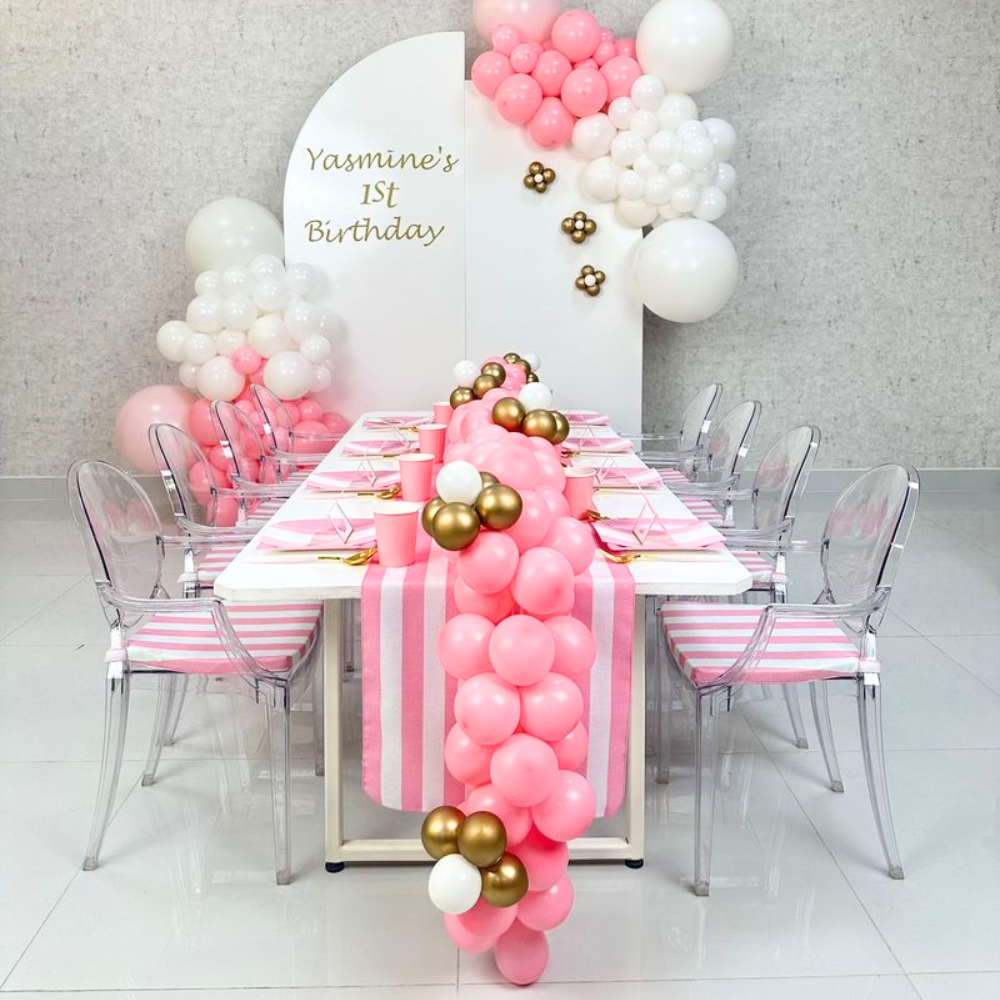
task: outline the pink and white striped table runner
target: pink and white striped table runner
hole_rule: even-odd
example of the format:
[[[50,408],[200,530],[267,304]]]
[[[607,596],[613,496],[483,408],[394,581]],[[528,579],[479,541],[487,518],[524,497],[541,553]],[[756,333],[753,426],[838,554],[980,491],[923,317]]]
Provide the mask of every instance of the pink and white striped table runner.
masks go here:
[[[426,811],[443,803],[458,804],[465,798],[465,788],[448,774],[444,764],[444,740],[454,721],[452,709],[458,682],[445,673],[436,654],[437,637],[446,621],[458,613],[452,597],[456,566],[450,557],[421,532],[416,563],[406,568],[386,568],[375,563],[368,565],[361,593],[363,659],[363,788],[380,805],[410,811]],[[591,628],[597,642],[597,660],[590,676],[577,680],[585,697],[584,720],[590,736],[590,755],[581,769],[596,790],[598,816],[616,813],[624,797],[627,750],[635,582],[627,568],[597,557],[589,570],[576,578],[576,600],[572,614]]]

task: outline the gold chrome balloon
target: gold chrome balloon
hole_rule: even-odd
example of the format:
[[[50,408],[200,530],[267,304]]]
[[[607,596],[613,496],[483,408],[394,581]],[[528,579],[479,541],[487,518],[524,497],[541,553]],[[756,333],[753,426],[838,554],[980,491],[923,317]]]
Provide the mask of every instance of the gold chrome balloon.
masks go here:
[[[490,362],[482,366],[480,374],[489,375],[494,378],[501,384],[506,378],[506,370],[502,364],[495,362]]]
[[[471,388],[459,387],[452,391],[449,401],[453,409],[472,401],[476,397]]]
[[[424,849],[433,859],[437,860],[447,855],[459,853],[458,836],[466,817],[457,807],[447,806],[440,806],[430,811],[423,820],[421,831],[421,839]]]
[[[452,502],[443,505],[435,514],[431,523],[431,535],[438,544],[446,550],[455,551],[468,547],[477,538],[481,525],[475,510],[465,503]]]
[[[597,224],[582,211],[577,211],[572,216],[563,219],[561,225],[562,231],[571,237],[574,243],[581,244],[585,242],[588,237],[597,231]]]
[[[480,474],[483,488],[493,485],[499,484],[499,481],[496,476],[488,472],[481,472]]]
[[[523,864],[515,855],[505,852],[497,863],[481,872],[482,886],[482,898],[492,905],[500,907],[507,907],[517,904],[528,892],[528,876]]]
[[[433,532],[432,525],[434,517],[440,509],[444,507],[446,503],[442,498],[435,496],[425,504],[421,513],[421,523],[425,532],[433,537]]]
[[[493,812],[481,811],[469,814],[459,829],[457,842],[459,851],[465,859],[477,867],[486,869],[499,862],[506,848],[507,837],[503,822]]]
[[[510,352],[504,355],[504,361],[509,364],[512,364],[519,360],[520,360],[520,356],[515,352]]]
[[[475,379],[472,389],[474,394],[477,398],[481,398],[490,390],[499,387],[500,383],[496,378],[490,375],[482,374]]]
[[[551,441],[556,434],[557,426],[553,413],[543,409],[528,411],[522,422],[522,432],[529,437],[540,437]]]
[[[521,423],[525,415],[525,408],[519,400],[513,397],[507,397],[496,402],[492,410],[493,423],[498,425],[509,431],[520,431]]]
[[[531,371],[527,376],[527,382],[530,383],[539,381],[538,375]]]
[[[555,171],[545,166],[539,161],[534,161],[528,165],[528,171],[523,180],[524,186],[535,191],[540,194],[544,193],[549,185],[553,183],[556,178]]]
[[[557,445],[563,442],[569,436],[570,430],[569,422],[561,412],[555,411],[551,411],[556,424],[556,434],[550,439],[552,443]]]
[[[530,364],[520,357],[514,364],[515,366],[519,367],[524,371],[526,375],[530,375],[532,370]]]
[[[476,511],[484,525],[491,530],[503,530],[512,526],[520,517],[522,510],[522,499],[519,493],[510,487],[499,484],[493,484],[485,487],[480,493],[475,505]]]

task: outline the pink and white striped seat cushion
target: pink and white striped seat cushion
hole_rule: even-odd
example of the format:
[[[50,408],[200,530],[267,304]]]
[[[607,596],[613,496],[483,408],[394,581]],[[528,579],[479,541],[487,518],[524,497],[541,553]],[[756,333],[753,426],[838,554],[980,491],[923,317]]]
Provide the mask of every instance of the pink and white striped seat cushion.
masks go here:
[[[677,665],[695,685],[709,685],[733,664],[749,643],[764,607],[696,602],[669,602],[662,605],[661,614],[668,647]],[[859,671],[859,655],[857,649],[834,621],[818,618],[796,618],[778,619],[762,657],[755,668],[744,677],[745,682],[760,684],[783,684],[854,675]]]
[[[247,518],[247,523],[259,527],[268,521],[283,505],[286,501],[285,497],[276,499],[265,501],[252,508]]]
[[[690,478],[681,471],[677,469],[658,469],[661,478],[668,486],[672,483],[677,484],[688,484],[691,482]]]
[[[710,501],[702,499],[694,499],[681,497],[679,498],[685,507],[697,518],[715,526],[723,524],[724,520],[723,516],[715,506]]]
[[[776,572],[773,558],[758,552],[740,551],[734,551],[733,554],[741,564],[751,571],[754,583],[775,584],[783,584],[788,582],[787,574]]]
[[[196,558],[197,579],[199,584],[213,584],[219,575],[242,550],[243,546],[238,544],[214,546],[206,550]]]
[[[237,667],[226,654],[210,612],[156,614],[130,637],[126,647],[129,660],[135,663],[164,665],[177,672],[204,674],[236,673]],[[249,651],[265,669],[277,673],[290,671],[302,660],[317,636],[322,606],[317,603],[290,603],[269,605],[227,604],[226,609],[236,632]]]

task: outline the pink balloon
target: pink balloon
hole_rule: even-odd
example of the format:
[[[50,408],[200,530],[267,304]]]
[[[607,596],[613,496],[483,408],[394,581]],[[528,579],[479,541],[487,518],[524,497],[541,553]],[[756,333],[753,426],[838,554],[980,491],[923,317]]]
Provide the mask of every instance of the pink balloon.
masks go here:
[[[575,897],[573,885],[568,876],[564,876],[547,890],[529,892],[518,905],[517,919],[527,927],[539,931],[550,931],[565,921],[572,909]]]
[[[561,770],[575,771],[586,761],[589,750],[589,736],[582,722],[577,724],[571,732],[561,740],[551,744]]]
[[[553,841],[539,832],[533,825],[529,832],[518,846],[517,855],[526,869],[528,874],[530,891],[544,891],[550,888],[566,874],[568,863],[568,849],[566,843]]]
[[[478,743],[490,746],[500,743],[514,733],[519,721],[520,709],[517,689],[507,684],[491,673],[475,674],[461,683],[454,701],[455,719],[469,736]],[[559,739],[565,733],[551,738]]]
[[[555,653],[552,671],[571,677],[585,673],[591,669],[596,659],[596,642],[590,629],[578,619],[567,616],[549,617],[544,623],[554,638]]]
[[[555,644],[551,633],[542,622],[528,615],[512,615],[498,624],[490,638],[489,657],[493,668],[501,678],[518,687],[537,683],[550,669],[554,660]]]
[[[521,843],[527,836],[532,827],[530,812],[527,808],[515,806],[511,803],[491,784],[484,784],[473,790],[469,795],[463,809],[468,816],[477,811],[491,812],[503,822],[506,831],[508,849]]]
[[[437,643],[437,654],[444,670],[452,676],[463,680],[480,673],[492,671],[489,653],[489,641],[495,627],[492,621],[478,614],[470,613],[461,613],[448,620],[439,633]]]
[[[476,786],[490,781],[490,762],[493,755],[493,748],[481,745],[470,738],[459,725],[455,724],[449,731],[445,741],[444,758],[447,769],[456,779],[464,784]],[[554,750],[560,767],[565,767],[559,759],[559,753]]]
[[[114,428],[114,440],[119,451],[129,464],[144,473],[158,473],[159,469],[150,446],[149,429],[154,423],[168,423],[187,432],[189,428],[189,416],[196,398],[183,387],[168,385],[153,385],[139,390],[125,401],[116,418]]]
[[[587,58],[589,59],[581,60],[574,64],[574,69],[598,70],[599,68],[597,62],[592,58]]]
[[[490,41],[494,31],[499,25],[508,24],[518,29],[526,39],[538,42],[548,38],[552,25],[559,13],[559,0],[473,0],[473,15],[476,31],[484,41]]]
[[[506,56],[510,56],[513,51],[523,40],[523,36],[519,29],[509,22],[500,24],[493,30],[490,40],[494,50]]]
[[[471,79],[477,90],[489,99],[493,99],[500,84],[511,75],[513,71],[510,62],[506,56],[496,51],[488,51],[480,54],[473,63],[471,70]]]
[[[190,434],[200,445],[209,446],[219,443],[219,434],[212,418],[210,401],[202,398],[196,400],[191,404],[188,415],[188,429]]]
[[[211,464],[217,469],[224,472],[229,472],[229,459],[226,457],[225,452],[221,445],[209,447],[208,453],[208,457]]]
[[[506,589],[513,579],[518,565],[519,555],[516,543],[504,533],[488,531],[482,533],[471,545],[460,551],[457,562],[458,575],[469,588],[481,594],[491,595]],[[584,525],[574,521],[579,527]]]
[[[572,9],[561,13],[552,26],[551,35],[553,45],[573,63],[590,57],[600,42],[601,28],[595,17],[588,12],[578,9]]]
[[[449,462],[461,460],[469,460],[469,456],[473,449],[473,446],[464,442],[458,442],[447,446],[444,455],[445,462]]]
[[[489,595],[483,595],[471,589],[460,578],[455,582],[454,597],[456,606],[460,612],[481,615],[493,622],[498,622],[508,616],[513,608],[513,597],[509,589],[503,590],[497,594]]]
[[[634,38],[623,38],[615,40],[615,47],[617,55],[627,57],[632,59],[636,59],[636,46]]]
[[[554,445],[543,438],[539,437],[525,438],[529,446],[539,454],[550,455],[559,459],[559,453]]]
[[[213,523],[218,527],[231,527],[236,525],[238,519],[239,507],[236,497],[226,497],[217,497],[215,517]],[[227,482],[221,485],[229,485]]]
[[[500,446],[492,457],[490,470],[502,483],[519,491],[532,489],[538,480],[539,472],[538,464],[534,456],[525,448],[504,443]]]
[[[555,97],[560,94],[563,82],[572,69],[572,64],[562,53],[555,50],[550,50],[542,53],[539,57],[532,74],[539,83],[542,89],[543,95],[547,97]]]
[[[543,51],[541,45],[536,42],[525,42],[516,46],[510,55],[510,65],[515,72],[531,74],[539,57]]]
[[[613,40],[610,41],[602,39],[595,50],[592,57],[598,67],[602,66],[609,60],[618,54]]]
[[[489,405],[492,406],[501,399],[507,398],[509,393],[498,387],[498,388],[490,390],[483,396],[483,400]]]
[[[568,561],[575,575],[582,573],[589,568],[596,555],[597,549],[592,528],[588,524],[570,517],[562,517],[555,520],[542,544],[562,554]]]
[[[541,485],[536,488],[535,492],[543,499],[548,506],[553,517],[556,518],[570,516],[570,508],[561,490],[547,485]]]
[[[343,435],[351,427],[351,421],[341,414],[334,412],[330,412],[323,415],[322,421],[327,428],[332,434],[339,435]]]
[[[601,66],[600,71],[607,82],[609,102],[619,97],[630,95],[632,86],[635,81],[642,73],[641,67],[634,58],[624,55],[616,55]]]
[[[490,423],[488,424],[477,424],[473,429],[470,435],[470,441],[475,442],[489,441],[495,444],[505,440],[507,433],[503,428],[495,424]]]
[[[543,102],[543,97],[540,86],[534,78],[526,74],[514,74],[501,82],[496,92],[495,100],[498,113],[504,120],[516,124],[526,124],[531,120]]]
[[[480,937],[469,933],[459,921],[459,916],[452,914],[444,914],[444,923],[446,931],[453,942],[459,949],[471,953],[482,953],[487,951],[496,944],[496,937]]]
[[[529,928],[516,920],[510,929],[498,938],[495,948],[495,959],[498,969],[505,979],[516,985],[525,986],[537,981],[544,972],[549,960],[549,946],[544,933]]]
[[[580,689],[574,681],[564,675],[551,672],[534,685],[519,689],[521,701],[520,724],[526,732],[548,742],[556,742],[566,737],[582,719],[583,699]],[[478,675],[486,678],[490,675]]]
[[[327,452],[335,445],[336,441],[322,422],[314,420],[299,420],[294,426],[295,436],[294,449],[295,453],[316,453]]]
[[[563,145],[569,138],[576,120],[558,97],[545,97],[528,124],[528,133],[534,143],[544,149],[552,149]]]
[[[595,65],[591,67],[578,66],[566,77],[561,92],[561,98],[567,110],[579,118],[595,114],[605,105],[607,98],[608,84]]]
[[[511,588],[515,600],[525,612],[541,617],[567,614],[572,608],[574,601],[574,576],[571,565],[564,556],[552,549],[544,547],[537,547],[523,552]]]
[[[556,755],[549,744],[528,734],[519,733],[512,736],[494,751],[490,765],[490,777],[494,786],[508,801],[517,806],[528,807],[535,806],[548,798],[555,788],[555,783],[559,770]]]
[[[240,374],[249,375],[255,372],[261,364],[261,356],[252,348],[248,346],[241,346],[234,351],[230,359],[232,367]]]
[[[302,399],[298,401],[301,420],[313,420],[322,422],[323,410],[319,403],[311,399]]]
[[[505,438],[507,444],[521,447],[527,447],[530,441],[535,440],[534,438],[529,438],[520,431],[508,432],[506,439]]]
[[[458,915],[458,921],[468,933],[477,937],[495,939],[506,931],[513,923],[518,914],[519,908],[518,904],[507,907],[497,907],[481,897],[471,909],[462,914]]]
[[[553,488],[561,494],[565,487],[566,476],[564,468],[556,457],[549,452],[539,451],[536,457],[539,467],[539,481],[540,485]]]
[[[551,527],[552,517],[548,504],[535,490],[521,490],[522,508],[521,515],[512,527],[506,530],[506,534],[513,539],[522,554],[540,544]]]
[[[532,808],[532,815],[537,828],[550,839],[568,841],[582,835],[593,821],[596,811],[596,798],[593,788],[585,777],[574,771],[565,770],[558,773],[552,793],[543,801]]]
[[[293,426],[300,421],[300,412],[297,403],[286,399],[282,404]]]

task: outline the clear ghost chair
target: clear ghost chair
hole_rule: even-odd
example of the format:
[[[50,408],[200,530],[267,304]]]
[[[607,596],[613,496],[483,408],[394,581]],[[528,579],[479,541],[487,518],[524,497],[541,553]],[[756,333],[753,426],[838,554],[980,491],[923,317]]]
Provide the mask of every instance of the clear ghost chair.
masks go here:
[[[263,385],[255,384],[251,387],[251,395],[262,421],[264,435],[269,439],[271,456],[291,465],[303,466],[316,466],[337,443],[341,439],[340,435],[331,434],[320,437],[302,437],[296,434],[291,418],[283,402]],[[319,449],[310,451],[297,447],[300,442],[311,449]]]
[[[255,699],[264,705],[269,733],[276,879],[280,885],[290,882],[290,706],[308,684],[320,632],[321,604],[270,605],[228,604],[215,597],[171,598],[161,584],[164,545],[159,520],[149,498],[133,478],[110,464],[83,460],[70,468],[68,484],[72,513],[83,540],[100,601],[110,627],[104,743],[97,801],[83,869],[95,870],[114,804],[124,750],[131,678],[139,674],[159,677],[159,698],[142,785],[153,784],[180,679],[192,675],[238,677],[248,685]]]
[[[723,388],[721,384],[713,383],[701,389],[688,404],[683,414],[679,431],[668,435],[642,434],[629,437],[636,446],[636,451],[646,462],[653,458],[661,467],[689,465],[695,462],[702,451],[721,399]]]
[[[669,705],[671,683],[676,683],[683,698],[693,704],[695,723],[695,893],[705,896],[709,891],[715,789],[719,770],[717,716],[732,707],[735,692],[744,684],[808,684],[821,749],[833,792],[843,791],[829,714],[827,686],[835,682],[848,685],[857,698],[862,749],[875,823],[889,875],[897,880],[904,876],[890,811],[883,747],[880,671],[876,635],[885,611],[917,505],[919,481],[914,469],[899,465],[884,465],[865,472],[839,496],[828,517],[819,548],[824,585],[814,604],[771,603],[765,606],[676,601],[661,606],[662,626],[657,651],[663,703]],[[669,755],[669,713],[664,713],[660,729],[660,755]]]

